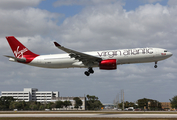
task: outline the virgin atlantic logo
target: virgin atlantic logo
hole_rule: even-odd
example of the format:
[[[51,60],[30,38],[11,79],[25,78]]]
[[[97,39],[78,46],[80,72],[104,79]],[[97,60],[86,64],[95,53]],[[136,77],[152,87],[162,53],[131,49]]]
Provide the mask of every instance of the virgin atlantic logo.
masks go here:
[[[16,51],[14,51],[15,56],[18,58],[20,58],[18,57],[22,58],[24,53],[29,50],[26,48],[25,48],[21,50],[19,50],[19,46],[18,46]]]
[[[97,52],[100,57],[104,57],[108,56],[109,58],[113,58],[115,56],[124,56],[131,55],[146,54],[153,54],[153,48],[139,48],[135,49],[129,49],[121,50],[107,51]]]

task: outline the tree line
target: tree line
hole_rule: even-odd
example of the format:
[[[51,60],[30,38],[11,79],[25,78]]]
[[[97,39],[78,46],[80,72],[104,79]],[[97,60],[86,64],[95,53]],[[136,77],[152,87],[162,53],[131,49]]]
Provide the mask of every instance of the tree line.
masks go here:
[[[149,110],[162,110],[162,106],[160,102],[156,100],[144,98],[143,99],[139,99],[137,102],[138,106],[138,108]]]
[[[12,98],[14,97],[10,97],[2,96],[0,99],[0,110],[11,110],[15,109],[22,110],[42,110],[56,108],[65,108],[67,111],[68,106],[70,106],[72,105],[71,101],[60,101],[44,103],[33,101],[26,102],[24,101],[17,101],[19,100]],[[101,109],[102,105],[103,106],[101,102],[99,101],[98,97],[94,96],[87,95],[85,104],[87,105],[85,106],[87,110],[97,110]],[[81,99],[78,97],[73,98],[74,102],[75,100],[74,108],[78,109],[79,108],[81,107],[83,103]]]
[[[0,99],[0,110],[11,110],[15,109],[22,110],[42,110],[56,108],[61,108],[65,107],[67,111],[67,107],[72,105],[71,101],[57,101],[54,103],[55,102],[44,103],[33,101],[26,102],[24,101],[17,101],[19,100],[12,98],[14,97],[10,97],[2,96]],[[82,106],[82,100],[81,102],[80,98],[76,97],[72,99],[75,100],[75,104],[74,108],[78,108],[77,109],[81,106]]]
[[[125,101],[124,104],[124,108],[134,107],[134,109],[139,108],[142,110],[162,110],[162,105],[159,101],[151,99],[145,98],[141,99],[137,100],[137,101],[136,103]],[[175,96],[171,99],[169,99],[172,108],[176,108],[177,110],[177,95]],[[118,108],[122,109],[123,102],[122,102],[118,104]]]
[[[11,110],[15,109],[22,110],[42,110],[56,108],[62,108],[64,107],[67,111],[68,106],[70,106],[72,105],[70,101],[59,101],[46,103],[42,103],[34,101],[24,102],[26,101],[18,101],[18,100],[11,97],[2,96],[1,98],[0,96],[0,110]],[[136,104],[132,102],[125,101],[124,104],[124,108],[133,107],[136,109],[137,108],[145,109],[150,110],[161,110],[162,108],[162,106],[160,102],[159,101],[145,98],[137,100],[137,104]],[[98,97],[94,96],[87,95],[86,98],[86,110],[100,110],[103,106]],[[81,99],[80,101],[80,98],[76,97],[72,100],[75,100],[75,103],[74,108],[78,109],[78,108],[82,106],[83,103]],[[177,108],[177,96],[175,96],[171,99],[169,99],[171,103],[171,107],[173,108]],[[118,106],[120,108],[122,108],[122,103],[119,103]]]
[[[177,108],[177,95],[175,96],[171,99],[169,99],[171,103],[171,107],[173,108]]]
[[[124,108],[134,107],[134,109],[138,108],[142,110],[162,110],[162,106],[160,102],[156,100],[144,98],[142,99],[137,100],[137,102],[136,103],[125,101],[124,104]],[[120,103],[118,104],[119,108],[122,108],[123,103]]]
[[[89,110],[99,110],[102,108],[100,107],[104,107],[103,106],[98,97],[94,96],[87,95],[86,105],[86,109]]]

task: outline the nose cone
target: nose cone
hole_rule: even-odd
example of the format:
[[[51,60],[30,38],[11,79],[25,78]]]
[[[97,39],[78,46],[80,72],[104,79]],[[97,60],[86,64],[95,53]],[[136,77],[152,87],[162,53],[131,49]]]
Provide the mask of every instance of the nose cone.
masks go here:
[[[173,55],[170,51],[167,55],[170,57]]]

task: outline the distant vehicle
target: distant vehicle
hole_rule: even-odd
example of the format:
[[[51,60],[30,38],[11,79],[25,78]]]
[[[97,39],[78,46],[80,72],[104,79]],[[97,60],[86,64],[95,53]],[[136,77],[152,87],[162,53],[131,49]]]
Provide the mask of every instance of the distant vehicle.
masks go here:
[[[134,111],[134,109],[128,109],[128,111]]]
[[[45,109],[45,111],[50,111],[50,109]]]
[[[129,107],[127,108],[123,109],[126,111],[134,111],[134,107]]]
[[[133,110],[135,111],[142,111],[142,109],[138,108],[136,109]]]
[[[55,46],[60,49],[66,52],[68,54],[64,54],[44,55],[39,55],[32,52],[22,44],[13,36],[8,36],[6,38],[13,52],[15,57],[11,56],[5,55],[5,57],[8,57],[10,61],[17,62],[33,66],[41,67],[46,68],[71,68],[75,67],[82,68],[88,68],[88,70],[84,72],[86,76],[90,76],[89,75],[94,73],[93,67],[98,67],[103,70],[113,70],[117,69],[117,65],[123,64],[140,63],[155,62],[155,66],[153,67],[157,68],[157,62],[168,58],[172,56],[172,53],[167,51],[166,49],[158,48],[141,48],[129,49],[125,49],[119,50],[121,49],[113,50],[100,51],[84,52],[79,52],[62,46],[56,42],[54,42]]]
[[[122,109],[117,109],[118,111],[122,111]]]
[[[125,108],[124,111],[128,111],[128,108]]]

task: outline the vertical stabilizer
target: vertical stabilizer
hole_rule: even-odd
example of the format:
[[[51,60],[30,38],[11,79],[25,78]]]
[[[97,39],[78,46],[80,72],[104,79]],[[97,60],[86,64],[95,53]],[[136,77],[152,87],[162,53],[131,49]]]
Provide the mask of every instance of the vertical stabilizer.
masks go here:
[[[13,53],[14,53],[15,57],[21,59],[26,59],[26,62],[24,63],[28,63],[32,61],[35,57],[39,56],[39,55],[32,52],[21,43],[13,36],[10,36],[6,37],[6,38],[11,48]]]

